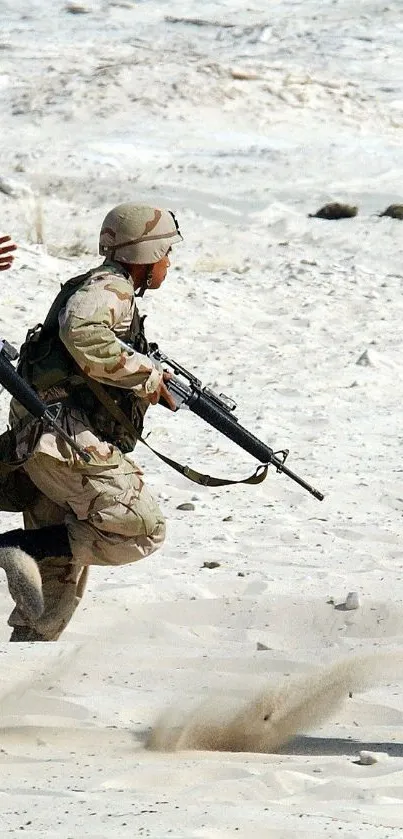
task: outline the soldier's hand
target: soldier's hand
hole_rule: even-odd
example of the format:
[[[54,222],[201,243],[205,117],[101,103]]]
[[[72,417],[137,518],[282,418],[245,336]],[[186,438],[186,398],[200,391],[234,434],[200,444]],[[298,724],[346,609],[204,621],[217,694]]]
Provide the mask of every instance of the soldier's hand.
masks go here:
[[[6,235],[0,237],[0,271],[4,271],[10,268],[12,264],[14,258],[12,254],[13,251],[16,250],[16,245],[12,241],[10,236]]]
[[[175,401],[173,397],[166,386],[165,382],[172,378],[172,374],[167,371],[163,371],[163,378],[157,390],[150,394],[148,398],[150,403],[153,405],[157,404],[161,400],[163,400],[171,410],[175,411],[177,406]]]

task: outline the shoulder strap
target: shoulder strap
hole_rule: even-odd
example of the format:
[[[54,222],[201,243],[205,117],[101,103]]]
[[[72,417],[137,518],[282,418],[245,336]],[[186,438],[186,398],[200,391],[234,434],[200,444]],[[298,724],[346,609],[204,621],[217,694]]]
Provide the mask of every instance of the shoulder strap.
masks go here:
[[[59,313],[68,300],[74,293],[85,281],[91,277],[93,271],[89,271],[84,274],[72,278],[63,284],[59,292],[53,302],[47,314],[43,324],[42,329],[47,332],[52,332],[57,326]]]
[[[47,332],[53,332],[58,326],[58,317],[61,310],[65,305],[73,294],[90,278],[107,273],[126,273],[124,269],[114,263],[110,263],[106,262],[99,266],[90,270],[83,274],[74,277],[63,283],[59,292],[53,302],[50,308],[43,324],[42,329]]]
[[[184,466],[153,448],[146,441],[141,435],[137,433],[129,419],[121,409],[114,401],[101,384],[88,376],[82,370],[82,375],[86,380],[89,387],[101,403],[120,423],[124,427],[142,443],[164,462],[172,468],[190,480],[198,484],[205,486],[217,487],[240,483],[245,484],[257,484],[263,481],[266,477],[268,469],[268,464],[259,464],[255,471],[249,478],[237,480],[222,479],[213,477],[199,472],[188,466]]]

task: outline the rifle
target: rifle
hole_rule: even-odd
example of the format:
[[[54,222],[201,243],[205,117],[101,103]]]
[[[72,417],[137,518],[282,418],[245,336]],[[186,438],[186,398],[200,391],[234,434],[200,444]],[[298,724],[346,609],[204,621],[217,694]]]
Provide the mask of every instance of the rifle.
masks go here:
[[[91,460],[90,454],[82,449],[64,430],[57,421],[62,406],[59,402],[48,405],[40,399],[36,393],[14,369],[12,362],[18,358],[18,351],[4,339],[0,339],[0,383],[30,414],[44,422],[45,426],[51,427],[57,435],[63,438],[80,457],[87,463]]]
[[[159,367],[164,363],[175,374],[165,384],[175,400],[177,410],[186,406],[195,414],[222,433],[258,460],[260,464],[253,476],[240,482],[245,483],[258,483],[264,479],[269,465],[273,465],[277,471],[285,474],[319,500],[323,500],[324,495],[293,472],[284,464],[290,451],[286,449],[275,452],[239,424],[233,413],[236,407],[235,402],[221,393],[217,395],[209,387],[203,387],[201,381],[179,364],[160,351],[157,344],[151,343],[149,347],[148,355]],[[90,454],[81,448],[64,430],[57,421],[62,407],[61,403],[46,404],[15,370],[12,363],[18,358],[18,351],[4,339],[0,339],[0,383],[30,414],[39,419],[67,442],[76,453],[87,463],[91,460]],[[163,460],[182,474],[198,483],[213,486],[221,486],[239,482],[213,478],[203,475],[188,467],[184,467],[152,448],[143,438],[138,438]],[[119,409],[97,382],[88,381],[102,403],[109,405],[113,413]],[[120,420],[128,422],[127,418],[123,415]],[[132,346],[120,342],[131,350]]]
[[[178,363],[163,353],[156,343],[149,343],[148,356],[155,362],[157,366],[166,365],[173,376],[165,383],[176,404],[176,411],[185,406],[210,425],[219,431],[258,460],[262,466],[273,465],[277,471],[286,475],[319,500],[324,500],[324,495],[288,468],[285,463],[289,453],[288,449],[279,450],[275,452],[238,423],[237,417],[232,413],[236,408],[236,404],[233,400],[221,393],[217,394],[209,388],[203,386],[200,380]],[[159,401],[164,404],[163,400]]]

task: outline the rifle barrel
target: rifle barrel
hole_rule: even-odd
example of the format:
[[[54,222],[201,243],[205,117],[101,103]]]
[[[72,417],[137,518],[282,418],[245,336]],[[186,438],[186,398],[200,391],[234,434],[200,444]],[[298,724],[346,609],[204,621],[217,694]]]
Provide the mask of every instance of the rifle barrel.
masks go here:
[[[275,455],[273,449],[263,443],[251,433],[237,422],[237,420],[215,403],[212,403],[208,396],[201,391],[192,389],[192,394],[187,402],[188,408],[202,419],[222,433],[258,460],[262,464],[272,464],[278,472],[282,472],[319,500],[324,500],[324,495],[293,472]]]
[[[230,439],[254,457],[261,463],[269,463],[272,459],[274,453],[272,449],[263,443],[251,433],[237,422],[237,420],[224,410],[219,407],[216,403],[212,403],[208,396],[201,392],[192,390],[192,394],[187,404],[190,410]]]
[[[293,480],[320,501],[324,500],[324,494],[309,484],[286,466],[283,462],[274,456],[273,456],[271,460],[272,465],[274,465],[277,471],[282,472]]]

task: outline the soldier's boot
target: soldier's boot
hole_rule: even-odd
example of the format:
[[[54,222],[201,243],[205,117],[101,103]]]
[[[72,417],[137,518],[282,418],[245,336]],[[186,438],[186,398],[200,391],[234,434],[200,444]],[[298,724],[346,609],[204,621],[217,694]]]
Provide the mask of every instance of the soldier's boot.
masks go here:
[[[12,634],[10,641],[57,641],[72,618],[83,596],[89,571],[88,566],[80,566],[72,562],[70,557],[61,557],[51,556],[41,561],[40,570],[42,581],[43,609],[42,613],[35,617],[28,616],[27,612],[16,607],[9,618],[8,623],[17,632]]]
[[[44,609],[44,604],[41,575],[37,563],[49,556],[72,556],[68,538],[67,528],[63,523],[30,530],[17,529],[9,531],[0,535],[0,566],[6,573],[9,591],[19,611],[30,620],[35,620],[41,615]]]
[[[8,531],[0,535],[0,550],[3,548],[17,548],[24,552],[37,561],[44,559],[50,556],[72,556],[66,524],[54,524],[34,529],[24,529],[20,528]]]
[[[44,601],[42,589],[42,581],[39,569],[34,559],[19,548],[10,548],[2,547],[0,551],[0,566],[6,573],[9,591],[19,611],[33,621],[42,614],[44,607]]]

